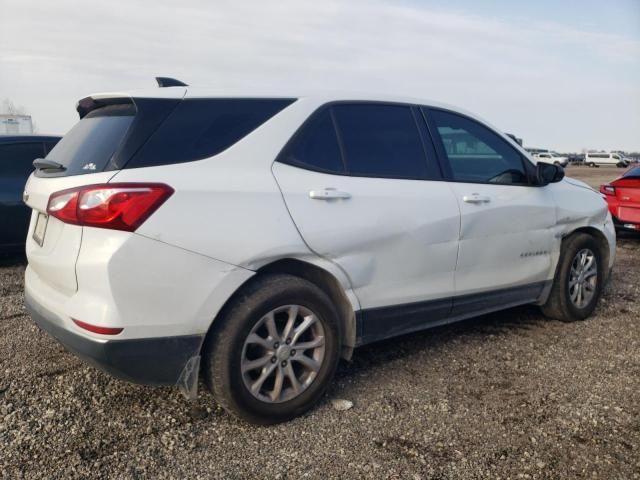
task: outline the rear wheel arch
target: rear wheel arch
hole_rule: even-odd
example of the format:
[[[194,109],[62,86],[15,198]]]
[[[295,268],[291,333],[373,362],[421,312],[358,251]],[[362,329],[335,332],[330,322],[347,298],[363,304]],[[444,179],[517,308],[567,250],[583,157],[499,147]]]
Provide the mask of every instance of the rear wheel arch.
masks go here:
[[[257,272],[257,276],[276,274],[288,274],[302,278],[316,285],[328,295],[333,303],[339,316],[339,320],[343,342],[342,357],[349,360],[356,342],[357,327],[355,311],[340,282],[333,274],[318,266],[308,262],[292,258],[286,258],[277,260],[261,267]]]
[[[333,274],[318,266],[308,262],[293,258],[284,258],[269,263],[256,270],[256,274],[247,280],[230,296],[214,318],[207,333],[207,337],[213,334],[220,319],[224,318],[230,306],[234,304],[238,297],[248,290],[257,282],[270,275],[286,274],[302,278],[314,284],[329,296],[339,316],[339,326],[341,330],[342,346],[342,357],[349,361],[356,343],[357,325],[355,311],[340,282]],[[204,341],[203,346],[208,342]]]

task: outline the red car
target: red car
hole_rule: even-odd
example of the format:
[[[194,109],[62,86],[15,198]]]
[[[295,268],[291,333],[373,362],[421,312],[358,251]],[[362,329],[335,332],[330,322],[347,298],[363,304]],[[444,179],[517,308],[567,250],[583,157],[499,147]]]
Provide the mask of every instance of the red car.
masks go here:
[[[631,230],[640,231],[640,166],[636,166],[626,172],[619,178],[606,185],[600,186],[600,191],[604,196],[608,204],[610,213],[613,217],[614,223],[617,229],[623,230]]]

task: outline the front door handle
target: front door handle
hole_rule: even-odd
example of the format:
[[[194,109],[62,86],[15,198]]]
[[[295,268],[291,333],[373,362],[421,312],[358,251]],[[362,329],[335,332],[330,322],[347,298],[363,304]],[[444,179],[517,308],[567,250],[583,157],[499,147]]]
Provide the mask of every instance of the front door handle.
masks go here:
[[[489,203],[491,199],[487,196],[482,195],[475,193],[472,194],[463,196],[463,201],[466,203],[476,204]]]
[[[313,190],[309,192],[309,197],[312,199],[324,200],[339,199],[348,199],[352,197],[350,193],[337,190],[334,188],[326,188],[322,190]]]

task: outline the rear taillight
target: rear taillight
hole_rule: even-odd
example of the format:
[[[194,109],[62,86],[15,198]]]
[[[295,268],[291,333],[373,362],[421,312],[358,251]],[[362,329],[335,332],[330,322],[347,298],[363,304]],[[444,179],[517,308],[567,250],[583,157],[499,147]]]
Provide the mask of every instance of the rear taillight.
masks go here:
[[[128,183],[115,183],[79,187],[58,192],[52,194],[48,202],[47,213],[63,222],[77,225],[128,231],[134,231],[163,203],[173,194],[174,190],[170,187],[164,184]]]
[[[602,185],[600,188],[600,192],[606,195],[616,196],[616,191],[614,186],[608,185]]]

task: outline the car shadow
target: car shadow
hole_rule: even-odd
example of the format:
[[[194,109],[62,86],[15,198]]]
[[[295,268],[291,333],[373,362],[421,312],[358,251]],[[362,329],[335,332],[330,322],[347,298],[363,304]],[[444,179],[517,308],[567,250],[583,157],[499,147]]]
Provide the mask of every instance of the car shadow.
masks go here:
[[[616,232],[618,242],[627,243],[640,241],[640,232],[637,232],[622,230]]]
[[[21,253],[0,253],[0,267],[4,267],[23,266],[27,264],[27,260],[24,253],[20,252]]]
[[[336,375],[337,379],[347,378],[366,370],[378,367],[396,359],[407,358],[426,350],[440,347],[457,341],[464,337],[465,341],[472,342],[474,338],[528,331],[538,327],[543,323],[552,321],[543,316],[538,307],[527,305],[480,316],[457,322],[395,337],[370,344],[355,349],[352,359],[348,362],[341,362]]]

